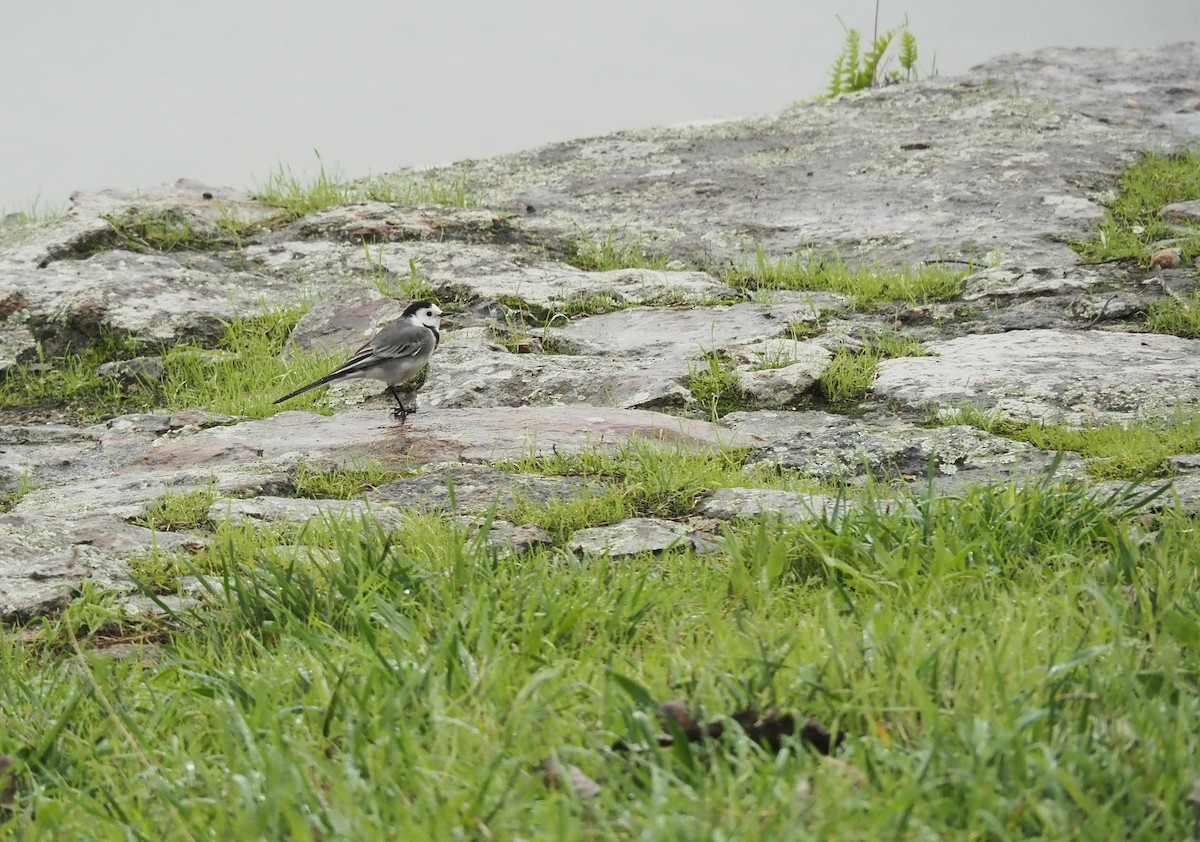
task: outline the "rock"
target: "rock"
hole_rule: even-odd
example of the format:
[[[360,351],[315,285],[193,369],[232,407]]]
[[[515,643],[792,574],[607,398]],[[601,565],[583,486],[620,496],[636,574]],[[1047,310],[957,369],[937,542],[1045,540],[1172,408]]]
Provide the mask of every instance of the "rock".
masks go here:
[[[434,169],[430,177],[447,182],[462,176],[488,204],[516,214],[521,228],[548,241],[586,235],[602,241],[614,230],[617,239],[705,265],[742,262],[760,246],[770,258],[785,255],[807,242],[852,261],[914,263],[935,255],[978,260],[991,253],[1052,266],[1077,262],[1066,243],[1086,238],[1104,209],[1090,186],[1110,180],[1138,152],[1166,135],[1157,122],[1142,124],[1101,96],[1132,78],[1158,118],[1200,135],[1196,111],[1178,115],[1164,100],[1162,78],[1191,78],[1200,59],[1193,45],[1179,50],[1047,51],[985,63],[964,78],[928,80],[825,101],[799,104],[776,115],[679,128],[643,130],[553,144],[513,155]],[[910,145],[912,126],[920,126],[920,145]],[[1113,81],[1098,86],[1094,75]]]
[[[208,520],[216,524],[228,521],[239,523],[258,521],[280,521],[294,523],[305,523],[313,519],[350,520],[375,520],[386,527],[398,529],[400,522],[396,512],[385,507],[372,507],[366,502],[359,500],[340,500],[289,498],[261,496],[250,499],[217,499],[208,510]]]
[[[518,500],[536,503],[573,497],[589,486],[582,478],[508,473],[485,466],[452,463],[444,466],[433,466],[427,472],[381,485],[369,495],[371,500],[398,508],[416,507],[421,509],[477,513],[496,506],[503,508]]]
[[[430,206],[407,208],[379,201],[366,201],[332,207],[306,215],[283,229],[278,236],[286,240],[297,239],[334,238],[356,243],[376,244],[398,241],[421,240],[512,244],[524,239],[503,217],[488,209],[468,209],[445,206]]]
[[[759,407],[765,409],[776,409],[794,404],[803,399],[818,382],[832,358],[832,352],[818,343],[779,339],[775,339],[734,349],[754,358],[753,365],[739,365],[736,370],[742,390],[755,398]],[[772,368],[756,368],[763,365],[778,365]]]
[[[1200,473],[1200,454],[1182,454],[1167,458],[1167,464],[1173,472],[1183,474]]]
[[[553,546],[553,539],[546,531],[532,524],[526,524],[518,526],[503,520],[494,520],[487,523],[487,532],[485,540],[492,552],[500,559],[523,555],[540,548]],[[477,540],[482,527],[472,531],[472,540]]]
[[[569,537],[568,546],[573,553],[586,557],[599,557],[604,556],[615,558],[647,553],[657,553],[670,549],[690,546],[691,528],[686,525],[653,518],[632,518],[613,525],[589,528],[576,531]]]
[[[127,573],[126,559],[136,553],[143,553],[154,547],[165,549],[187,546],[193,542],[193,537],[180,533],[157,532],[104,517],[59,518],[33,513],[19,513],[15,511],[0,515],[0,621],[11,624],[26,621],[38,615],[62,609],[86,580],[119,593],[129,593],[135,588]]]
[[[705,307],[686,309],[639,308],[580,319],[563,328],[555,328],[550,333],[581,354],[666,359],[695,359],[708,352],[732,345],[742,345],[778,337],[784,334],[790,321],[814,317],[818,313],[806,304],[770,305],[744,303],[726,307]]]
[[[601,360],[595,357],[552,355],[522,355],[486,349],[470,348],[461,349],[449,345],[432,360],[430,378],[421,391],[421,402],[435,408],[483,408],[581,404],[637,409],[680,408],[693,401],[684,383],[688,380],[689,364],[683,360],[632,360],[616,354]]]
[[[1150,261],[1150,268],[1160,270],[1177,268],[1182,263],[1182,251],[1178,248],[1165,248],[1152,253]]]
[[[927,479],[932,456],[935,477],[942,488],[977,482],[1043,476],[1058,454],[1041,451],[1025,443],[1011,441],[968,426],[920,427],[893,416],[858,419],[818,412],[733,412],[723,418],[733,429],[767,438],[772,442],[756,450],[749,459],[792,469],[815,479],[830,481],[866,478],[897,479],[920,482]],[[1058,468],[1060,476],[1082,474],[1084,461],[1074,454],[1064,454]]]
[[[1111,481],[1099,483],[1088,490],[1093,499],[1105,500],[1115,494],[1125,494],[1131,492],[1134,499],[1165,489],[1165,491],[1149,503],[1144,510],[1154,513],[1172,510],[1186,516],[1194,516],[1200,513],[1200,475],[1189,474],[1164,480],[1155,480],[1136,485],[1122,481]]]
[[[772,514],[795,520],[813,520],[834,515],[840,508],[851,504],[826,495],[792,492],[784,490],[734,487],[717,489],[705,497],[696,508],[697,514],[722,520],[757,517],[764,514]]]
[[[983,336],[968,336],[929,345],[932,356],[891,359],[881,362],[873,391],[879,399],[919,411],[949,412],[965,403],[1017,420],[1032,419],[1074,425],[1168,417],[1181,407],[1188,408],[1200,403],[1200,345],[1195,341],[1167,335],[1117,333],[1101,331],[1030,330]]]
[[[1159,216],[1165,221],[1185,225],[1200,225],[1200,199],[1168,204],[1159,210]]]
[[[202,254],[155,255],[121,251],[104,251],[82,260],[56,261],[43,268],[17,266],[0,260],[0,310],[9,310],[46,345],[46,355],[85,344],[102,330],[129,336],[148,344],[172,344],[187,339],[218,339],[227,321],[295,304],[297,295],[296,282],[231,270]]]
[[[149,357],[137,357],[130,359],[104,363],[97,367],[97,374],[116,379],[127,385],[142,383],[146,384],[160,381],[165,375],[165,367],[161,357],[153,356]]]

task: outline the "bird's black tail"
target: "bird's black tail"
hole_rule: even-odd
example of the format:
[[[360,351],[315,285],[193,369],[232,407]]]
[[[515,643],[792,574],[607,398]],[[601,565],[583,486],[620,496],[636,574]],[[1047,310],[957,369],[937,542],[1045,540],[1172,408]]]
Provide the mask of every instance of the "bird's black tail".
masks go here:
[[[276,405],[316,388],[340,378],[344,376],[344,372],[340,369],[324,377],[297,389],[272,402]]]

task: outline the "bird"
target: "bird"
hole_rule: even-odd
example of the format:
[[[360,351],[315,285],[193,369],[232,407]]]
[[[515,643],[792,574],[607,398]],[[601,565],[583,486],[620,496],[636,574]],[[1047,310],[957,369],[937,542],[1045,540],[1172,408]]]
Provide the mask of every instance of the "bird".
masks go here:
[[[416,412],[406,408],[395,388],[413,379],[427,364],[440,342],[440,321],[443,311],[436,305],[426,300],[419,300],[410,304],[399,318],[387,324],[371,339],[365,343],[341,366],[329,374],[274,401],[276,405],[325,384],[352,378],[368,378],[383,381],[397,404],[392,416],[403,424],[408,415]]]

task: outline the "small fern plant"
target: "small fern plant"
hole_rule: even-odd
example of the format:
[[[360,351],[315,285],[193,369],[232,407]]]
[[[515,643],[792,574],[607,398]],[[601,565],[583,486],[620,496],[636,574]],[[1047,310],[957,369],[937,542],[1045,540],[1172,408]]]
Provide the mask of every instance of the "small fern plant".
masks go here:
[[[917,39],[906,24],[886,31],[874,37],[867,52],[862,52],[861,34],[855,28],[848,29],[844,48],[832,66],[828,96],[867,89],[873,87],[913,80],[917,77],[916,63],[918,58]],[[900,44],[898,60],[900,69],[885,72],[885,56],[898,35]]]

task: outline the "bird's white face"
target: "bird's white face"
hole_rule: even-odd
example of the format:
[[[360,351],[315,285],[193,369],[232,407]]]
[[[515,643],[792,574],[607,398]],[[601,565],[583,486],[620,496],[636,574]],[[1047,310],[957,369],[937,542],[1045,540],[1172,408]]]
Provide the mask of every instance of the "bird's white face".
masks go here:
[[[415,313],[410,318],[416,323],[432,329],[436,331],[440,329],[440,319],[443,313],[439,307],[431,304],[427,307],[422,308]]]

